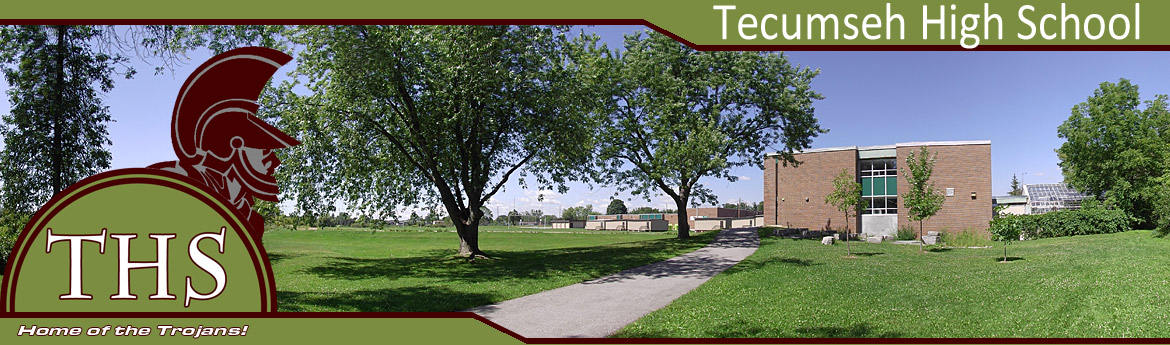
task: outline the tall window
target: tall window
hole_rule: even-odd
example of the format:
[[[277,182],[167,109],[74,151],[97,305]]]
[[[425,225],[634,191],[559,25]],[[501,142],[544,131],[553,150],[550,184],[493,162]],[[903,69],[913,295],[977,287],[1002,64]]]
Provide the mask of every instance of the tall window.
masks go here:
[[[860,175],[862,187],[862,197],[869,203],[869,207],[862,214],[897,214],[897,174],[896,159],[869,159],[861,161]]]

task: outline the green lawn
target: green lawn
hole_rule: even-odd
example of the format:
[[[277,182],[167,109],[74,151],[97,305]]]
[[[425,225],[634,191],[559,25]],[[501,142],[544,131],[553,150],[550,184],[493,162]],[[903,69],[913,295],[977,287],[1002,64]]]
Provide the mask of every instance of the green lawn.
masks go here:
[[[590,234],[486,232],[480,234],[481,248],[496,258],[471,262],[454,257],[458,244],[457,234],[448,232],[377,232],[350,230],[289,231],[283,230],[266,232],[264,242],[274,268],[278,294],[279,311],[454,311],[502,301],[579,282],[662,260],[697,249],[710,242],[714,233],[695,236],[689,241],[677,241],[672,234],[595,232]]]
[[[990,249],[940,249],[918,254],[919,247],[889,244],[853,244],[857,259],[846,259],[843,245],[823,246],[817,241],[765,237],[754,255],[669,305],[624,328],[616,337],[1170,337],[1170,240],[1154,238],[1149,230],[1016,242],[1009,247],[1010,263],[999,263],[1003,254],[1001,242]]]
[[[628,231],[610,231],[586,230],[581,228],[563,229],[558,229],[547,226],[542,227],[528,226],[504,226],[492,225],[492,226],[479,226],[480,232],[518,232],[563,233],[600,234],[626,233]],[[455,232],[455,228],[450,226],[388,226],[376,231],[401,232]],[[370,231],[373,229],[367,228],[335,227],[328,227],[323,230],[339,230]],[[675,233],[677,232],[666,231],[666,233]],[[304,226],[300,229],[304,230]]]

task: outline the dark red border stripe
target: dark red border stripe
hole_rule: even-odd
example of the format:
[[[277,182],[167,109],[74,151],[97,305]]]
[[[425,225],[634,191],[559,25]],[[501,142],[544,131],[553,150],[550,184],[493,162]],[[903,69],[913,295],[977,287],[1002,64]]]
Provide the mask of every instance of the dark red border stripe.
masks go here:
[[[264,25],[346,25],[369,24],[398,25],[642,25],[661,33],[693,49],[704,51],[732,50],[739,51],[941,51],[1170,51],[1170,45],[1078,45],[1064,44],[1042,45],[1000,45],[984,44],[972,49],[963,48],[957,44],[928,44],[916,45],[902,44],[880,45],[818,45],[796,44],[742,45],[735,44],[723,45],[701,45],[693,43],[644,19],[438,19],[381,19],[375,18],[359,19],[212,19],[53,19],[0,19],[0,24],[27,25],[37,24],[48,25],[70,24],[75,25],[139,25],[160,24],[183,25],[199,24],[220,25],[239,25],[243,24]]]

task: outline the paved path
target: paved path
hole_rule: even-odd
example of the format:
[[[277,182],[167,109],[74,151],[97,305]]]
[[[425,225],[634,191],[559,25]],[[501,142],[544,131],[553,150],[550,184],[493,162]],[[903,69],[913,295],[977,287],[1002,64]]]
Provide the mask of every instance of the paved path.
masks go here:
[[[756,228],[723,230],[710,245],[696,251],[660,262],[627,270],[608,276],[491,305],[468,309],[525,337],[534,338],[606,337],[648,313],[666,306],[672,301],[702,284],[710,278],[751,255],[758,247]]]

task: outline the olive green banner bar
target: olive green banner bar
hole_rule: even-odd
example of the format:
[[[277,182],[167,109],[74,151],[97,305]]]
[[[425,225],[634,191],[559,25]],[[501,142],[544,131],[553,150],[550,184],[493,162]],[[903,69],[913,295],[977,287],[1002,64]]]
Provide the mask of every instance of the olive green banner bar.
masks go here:
[[[994,46],[1083,46],[1088,47],[1149,47],[1170,44],[1170,1],[1073,1],[881,1],[863,0],[782,1],[768,0],[636,1],[597,0],[576,2],[537,0],[507,1],[450,0],[414,1],[317,1],[210,1],[190,2],[124,1],[114,5],[105,2],[72,1],[8,4],[0,19],[78,19],[174,21],[230,20],[234,23],[261,22],[405,23],[470,24],[506,23],[529,24],[649,24],[695,46],[707,46],[725,49],[776,46],[934,46],[967,49]]]
[[[276,317],[234,318],[230,317],[170,318],[87,318],[12,318],[6,315],[0,321],[0,343],[9,344],[75,343],[96,344],[158,344],[181,343],[228,344],[335,344],[339,342],[366,341],[370,344],[453,344],[514,345],[522,342],[475,319],[469,318],[385,318],[367,317],[354,313],[351,318],[332,314],[321,317]]]

